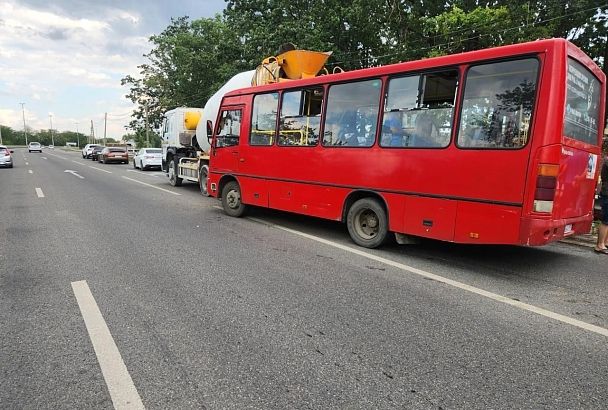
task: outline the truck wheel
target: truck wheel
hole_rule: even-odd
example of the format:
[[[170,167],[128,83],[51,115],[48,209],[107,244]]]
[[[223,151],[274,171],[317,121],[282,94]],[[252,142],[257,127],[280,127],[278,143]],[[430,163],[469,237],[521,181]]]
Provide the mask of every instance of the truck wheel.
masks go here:
[[[181,186],[182,182],[182,178],[177,177],[177,167],[173,159],[169,162],[168,169],[169,177],[169,181],[172,186]]]
[[[208,171],[208,165],[204,165],[200,167],[199,172],[199,185],[200,191],[203,196],[209,196],[209,194],[207,189]]]
[[[376,248],[384,243],[388,234],[388,222],[386,212],[378,200],[371,198],[364,198],[355,202],[350,208],[347,215],[347,227],[352,240],[357,244],[363,247],[370,248]]]
[[[241,217],[245,213],[247,206],[241,202],[241,193],[239,184],[235,181],[231,181],[226,184],[222,190],[221,202],[224,210],[227,215],[235,217]]]

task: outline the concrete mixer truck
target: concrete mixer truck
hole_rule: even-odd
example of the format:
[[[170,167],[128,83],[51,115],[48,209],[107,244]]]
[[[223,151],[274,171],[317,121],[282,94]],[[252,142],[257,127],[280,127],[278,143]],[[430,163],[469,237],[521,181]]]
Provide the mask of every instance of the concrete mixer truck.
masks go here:
[[[162,139],[162,169],[167,175],[171,186],[180,186],[184,180],[199,184],[200,190],[203,195],[207,196],[207,179],[210,143],[207,137],[207,127],[213,128],[222,98],[227,92],[241,88],[251,86],[255,70],[236,74],[208,100],[203,109],[188,107],[179,107],[166,112],[164,116],[161,135]]]

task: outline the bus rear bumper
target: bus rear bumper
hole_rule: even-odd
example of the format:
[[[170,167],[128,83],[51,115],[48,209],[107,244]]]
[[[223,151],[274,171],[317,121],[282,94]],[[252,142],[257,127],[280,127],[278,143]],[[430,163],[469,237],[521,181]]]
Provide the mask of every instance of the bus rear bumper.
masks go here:
[[[543,245],[572,236],[587,234],[590,232],[593,219],[591,213],[587,216],[555,220],[551,220],[536,218],[522,218],[520,237],[520,242],[522,245],[535,246]]]

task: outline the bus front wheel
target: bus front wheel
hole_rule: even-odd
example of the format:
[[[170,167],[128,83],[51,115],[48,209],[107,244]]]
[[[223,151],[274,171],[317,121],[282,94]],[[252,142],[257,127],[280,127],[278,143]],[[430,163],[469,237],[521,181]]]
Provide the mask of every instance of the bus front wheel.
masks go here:
[[[241,217],[245,213],[247,206],[242,203],[241,193],[239,184],[235,181],[230,181],[223,187],[222,191],[221,200],[223,208],[226,214],[230,216],[237,217]]]
[[[378,200],[371,198],[363,198],[356,201],[350,208],[347,215],[347,227],[352,240],[358,245],[368,248],[376,248],[384,243],[388,234],[388,221],[385,209]]]

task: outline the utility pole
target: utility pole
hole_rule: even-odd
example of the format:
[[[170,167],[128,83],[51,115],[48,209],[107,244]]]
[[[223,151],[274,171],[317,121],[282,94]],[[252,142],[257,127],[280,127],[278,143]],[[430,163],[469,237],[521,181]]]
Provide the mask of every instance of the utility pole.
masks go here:
[[[77,122],[75,124],[76,126],[76,130],[77,142],[77,146],[79,149],[79,132],[78,127],[79,123]]]
[[[3,144],[2,137],[1,124],[0,127],[0,144]]]
[[[146,147],[149,148],[150,147],[148,123],[148,107],[147,100],[144,106],[145,120],[145,125],[146,143]]]
[[[54,148],[54,137],[53,133],[52,116],[54,115],[50,114],[49,113],[50,125],[50,132],[52,140],[52,144]]]
[[[89,143],[95,143],[95,138],[94,129],[93,120],[91,120],[91,125],[90,132]]]
[[[24,107],[25,103],[21,102],[20,104],[22,105],[23,125],[24,123],[24,133],[25,145],[28,145],[27,137],[26,124],[25,120]]]
[[[104,118],[104,131],[103,144],[105,147],[106,143],[106,139],[107,123],[107,113],[106,111]]]

